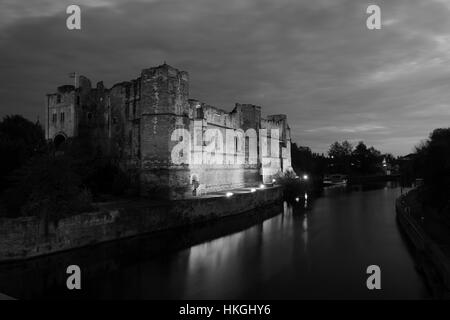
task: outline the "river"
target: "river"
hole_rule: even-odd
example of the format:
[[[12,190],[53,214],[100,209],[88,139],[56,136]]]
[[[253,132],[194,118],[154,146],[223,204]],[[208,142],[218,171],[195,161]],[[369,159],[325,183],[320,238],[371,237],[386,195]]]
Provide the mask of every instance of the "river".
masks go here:
[[[323,191],[322,195],[313,200],[300,195],[297,203],[290,205],[285,203],[244,215],[199,226],[82,249],[31,260],[24,263],[17,263],[0,266],[0,292],[19,298],[62,298],[171,299],[355,299],[417,299],[430,298],[423,279],[416,269],[405,239],[399,230],[395,217],[394,202],[402,190],[390,182],[374,188],[330,188]],[[66,267],[71,264],[79,265],[82,272],[82,289],[78,291],[66,290]],[[366,268],[370,265],[378,265],[381,270],[381,290],[368,290],[366,286]]]

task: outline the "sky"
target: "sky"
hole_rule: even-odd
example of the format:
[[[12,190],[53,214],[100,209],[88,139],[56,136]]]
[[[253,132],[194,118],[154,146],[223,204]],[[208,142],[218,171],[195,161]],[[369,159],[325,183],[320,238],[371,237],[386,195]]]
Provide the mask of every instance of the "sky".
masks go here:
[[[450,0],[371,0],[202,0],[69,0],[0,0],[0,117],[10,114],[21,114],[32,120],[45,119],[45,94],[56,91],[56,86],[73,83],[68,73],[76,72],[90,78],[93,84],[102,80],[106,86],[138,77],[142,69],[159,65],[165,61],[178,69],[188,71],[190,76],[190,97],[230,111],[236,102],[260,105],[264,115],[287,113],[293,142],[309,147],[316,152],[326,152],[333,141],[364,142],[382,151],[400,155],[408,153],[435,128],[450,126]],[[382,29],[369,31],[366,26],[367,8],[372,3],[381,7]],[[66,26],[66,9],[72,3],[81,7],[81,30],[68,30]]]

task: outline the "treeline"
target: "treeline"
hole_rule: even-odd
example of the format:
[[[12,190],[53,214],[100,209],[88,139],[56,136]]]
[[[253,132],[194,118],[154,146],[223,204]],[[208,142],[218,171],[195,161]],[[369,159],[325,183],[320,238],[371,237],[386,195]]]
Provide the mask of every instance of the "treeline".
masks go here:
[[[420,190],[421,201],[426,205],[432,206],[444,211],[450,214],[450,128],[440,128],[434,130],[429,136],[429,138],[416,146],[413,154],[409,155],[403,166],[403,173],[411,177],[423,179],[423,184]]]
[[[331,145],[328,152],[328,155],[330,159],[330,166],[329,171],[332,173],[341,173],[353,175],[364,175],[381,174],[384,172],[383,165],[383,161],[385,161],[385,165],[392,165],[395,161],[394,157],[390,154],[383,154],[372,146],[368,147],[360,140],[355,147],[347,141],[343,141],[342,143],[336,142]]]
[[[295,143],[293,143],[291,147],[291,160],[292,166],[295,172],[300,175],[301,174],[306,173],[316,177],[321,176],[326,172],[327,164],[328,166],[327,159],[323,154],[313,153],[310,148],[306,146],[300,146]]]
[[[129,179],[114,161],[104,159],[98,151],[91,147],[88,141],[72,141],[64,145],[64,152],[58,152],[52,143],[47,143],[42,126],[38,123],[34,123],[18,115],[4,117],[0,124],[0,152],[2,156],[0,160],[0,216],[16,217],[23,216],[39,215],[47,219],[57,219],[62,216],[93,210],[92,203],[94,198],[100,199],[106,195],[123,195],[129,191]]]
[[[355,147],[347,140],[342,142],[335,142],[330,145],[327,155],[315,153],[313,153],[309,147],[299,146],[294,143],[291,150],[292,164],[295,171],[299,173],[306,172],[316,176],[321,176],[328,174],[337,173],[351,175],[362,175],[381,174],[384,172],[383,161],[386,166],[392,166],[399,161],[390,154],[383,154],[378,150],[373,147],[367,147],[361,140]]]

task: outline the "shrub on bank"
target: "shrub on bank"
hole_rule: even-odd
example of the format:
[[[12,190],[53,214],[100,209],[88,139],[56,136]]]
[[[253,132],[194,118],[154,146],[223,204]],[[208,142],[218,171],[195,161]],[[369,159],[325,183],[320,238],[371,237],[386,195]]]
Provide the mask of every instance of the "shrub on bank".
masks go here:
[[[56,220],[64,216],[92,210],[92,197],[89,191],[83,187],[80,176],[73,170],[71,158],[65,157],[61,157],[49,155],[43,155],[34,159],[13,174],[11,187],[6,190],[3,196],[3,204],[6,209],[2,213],[10,217],[27,216],[38,216],[52,220]]]
[[[0,121],[0,152],[1,156],[0,161],[0,192],[2,192],[10,185],[9,176],[11,172],[19,168],[37,154],[41,153],[45,147],[45,142],[44,131],[40,124],[32,122],[19,115],[12,115],[6,116]]]
[[[288,171],[283,173],[279,173],[274,177],[276,180],[276,184],[281,185],[284,190],[284,197],[288,200],[292,200],[301,195],[305,193],[306,189],[306,183],[299,179],[294,171]]]

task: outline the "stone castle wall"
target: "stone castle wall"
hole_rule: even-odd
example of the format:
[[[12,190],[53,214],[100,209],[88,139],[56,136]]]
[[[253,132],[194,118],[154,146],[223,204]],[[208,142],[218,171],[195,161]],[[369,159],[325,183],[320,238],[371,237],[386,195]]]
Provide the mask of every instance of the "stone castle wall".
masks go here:
[[[160,66],[142,70],[140,77],[114,85],[111,89],[106,89],[101,81],[94,88],[88,79],[80,76],[79,87],[65,86],[59,88],[57,93],[47,95],[47,119],[53,120],[53,114],[57,115],[56,121],[48,121],[46,133],[48,139],[55,139],[58,134],[68,138],[84,138],[103,154],[113,159],[126,171],[137,173],[141,195],[148,196],[157,194],[172,198],[179,198],[232,188],[257,185],[262,182],[271,183],[273,175],[290,169],[290,132],[285,115],[268,116],[266,120],[261,117],[261,107],[249,104],[237,104],[231,112],[226,111],[193,99],[189,99],[189,74],[165,64]],[[64,122],[59,121],[61,112],[66,114]]]

